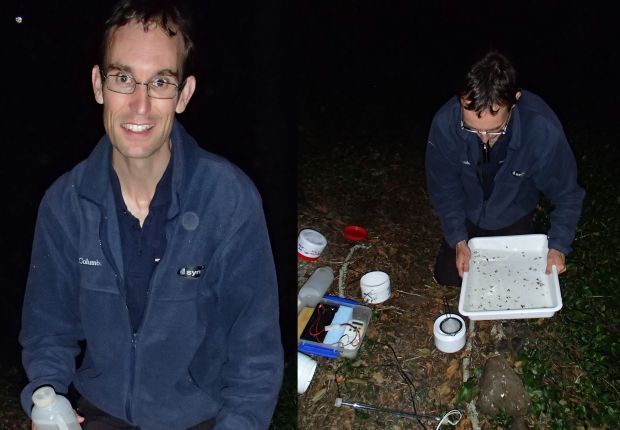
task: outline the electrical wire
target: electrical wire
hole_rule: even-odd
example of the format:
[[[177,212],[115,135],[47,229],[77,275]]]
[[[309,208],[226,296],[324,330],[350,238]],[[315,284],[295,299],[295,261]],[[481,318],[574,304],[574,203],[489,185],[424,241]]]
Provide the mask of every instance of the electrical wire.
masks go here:
[[[348,326],[352,328],[355,332],[354,338],[349,341],[350,337],[347,333],[342,335],[337,343],[342,347],[349,346],[357,347],[361,341],[360,329],[349,323],[345,323],[340,326]]]
[[[335,371],[335,382],[337,395],[335,405],[338,407],[343,405],[352,407],[358,409],[372,410],[386,413],[403,418],[416,419],[422,429],[427,430],[426,426],[422,422],[420,418],[438,420],[439,422],[435,430],[439,430],[442,425],[447,424],[455,426],[459,423],[462,417],[462,413],[456,409],[451,410],[444,414],[441,418],[423,415],[418,414],[415,402],[415,398],[417,395],[416,389],[411,379],[402,368],[398,360],[398,357],[394,349],[391,345],[380,342],[376,343],[388,347],[392,352],[397,369],[399,373],[405,382],[409,389],[410,398],[413,408],[413,413],[384,408],[364,403],[357,402],[351,403],[342,400],[338,380],[338,373],[344,364],[341,364]]]
[[[454,426],[456,426],[460,421],[462,417],[462,413],[458,410],[454,409],[444,414],[437,426],[435,430],[439,430],[442,425],[446,424],[450,424]],[[451,415],[455,415],[457,416],[456,420],[451,420],[450,417]]]
[[[398,371],[401,376],[405,381],[408,387],[411,401],[413,406],[414,414],[408,414],[411,418],[415,418],[420,426],[423,430],[427,430],[427,429],[422,422],[416,408],[415,399],[415,387],[413,383],[407,374],[403,370],[398,361],[398,358],[392,346],[388,344],[377,342],[379,344],[386,346],[392,350]],[[335,380],[337,395],[337,399],[341,399],[341,395],[338,382],[338,373],[343,365],[340,365],[335,371]],[[378,410],[383,408],[372,407],[371,405],[365,405],[366,410],[370,408]]]
[[[317,313],[317,317],[313,325],[309,330],[309,334],[314,337],[317,342],[320,342],[319,336],[326,331],[320,326],[322,318],[322,314],[324,313],[324,306],[321,302],[316,309]]]
[[[398,357],[394,349],[391,345],[379,342],[376,342],[382,345],[387,346],[391,351],[393,355],[396,366],[399,373],[407,385],[409,389],[410,399],[412,404],[413,410],[415,415],[418,415],[415,401],[415,397],[417,394],[415,386],[408,375],[404,371],[401,366],[398,360]],[[418,423],[422,428],[426,430],[426,428],[419,418],[417,418]]]

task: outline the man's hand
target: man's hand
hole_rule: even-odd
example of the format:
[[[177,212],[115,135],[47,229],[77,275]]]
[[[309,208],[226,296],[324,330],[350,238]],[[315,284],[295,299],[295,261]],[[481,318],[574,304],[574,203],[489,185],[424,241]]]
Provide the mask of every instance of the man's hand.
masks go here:
[[[77,418],[78,422],[78,423],[82,424],[85,420],[85,418],[77,414],[77,412],[76,413]],[[31,423],[31,430],[37,430],[37,428],[34,423]]]
[[[547,259],[547,264],[545,273],[548,275],[552,273],[552,266],[555,265],[559,274],[560,274],[566,271],[565,256],[562,252],[554,249],[549,249]]]
[[[469,272],[469,261],[471,256],[471,252],[465,240],[456,243],[456,266],[460,277],[462,278],[465,272]]]

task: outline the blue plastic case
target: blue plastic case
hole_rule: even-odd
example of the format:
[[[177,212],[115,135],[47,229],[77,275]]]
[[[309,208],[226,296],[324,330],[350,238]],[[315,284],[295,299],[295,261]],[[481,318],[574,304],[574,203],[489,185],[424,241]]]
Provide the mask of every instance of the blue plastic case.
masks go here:
[[[334,330],[343,330],[343,333],[336,342],[325,343],[325,339],[321,342],[316,342],[309,340],[300,338],[298,341],[298,351],[308,354],[326,357],[327,358],[356,358],[362,343],[370,321],[372,313],[371,309],[352,300],[329,295],[325,295],[319,303],[332,306],[337,306],[346,311],[351,310],[351,318],[344,324],[334,324],[341,327]]]

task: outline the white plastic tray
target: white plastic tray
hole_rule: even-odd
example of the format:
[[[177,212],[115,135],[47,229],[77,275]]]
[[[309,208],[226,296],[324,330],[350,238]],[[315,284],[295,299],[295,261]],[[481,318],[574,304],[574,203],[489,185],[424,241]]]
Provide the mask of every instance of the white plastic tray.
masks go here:
[[[460,294],[459,313],[473,320],[544,318],[552,317],[562,307],[562,301],[558,275],[555,265],[551,275],[545,275],[548,248],[547,237],[542,234],[472,238],[467,242],[472,253],[469,271],[464,274]]]

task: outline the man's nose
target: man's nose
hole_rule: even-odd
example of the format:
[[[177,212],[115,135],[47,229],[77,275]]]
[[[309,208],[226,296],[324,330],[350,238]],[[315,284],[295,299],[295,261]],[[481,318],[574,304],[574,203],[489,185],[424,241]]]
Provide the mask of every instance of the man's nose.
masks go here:
[[[137,83],[136,88],[132,94],[131,93],[133,107],[140,113],[148,111],[151,102],[150,98],[148,94],[149,89],[147,84]]]

